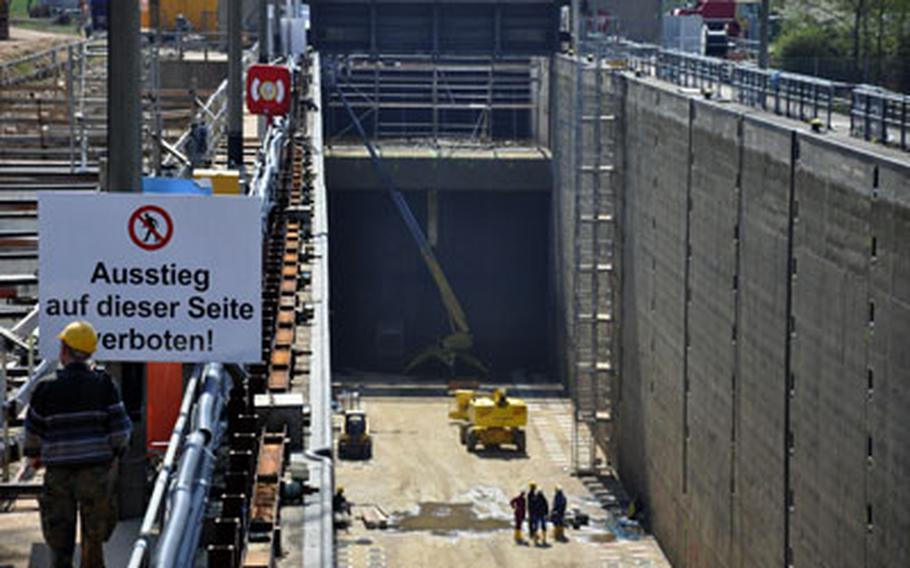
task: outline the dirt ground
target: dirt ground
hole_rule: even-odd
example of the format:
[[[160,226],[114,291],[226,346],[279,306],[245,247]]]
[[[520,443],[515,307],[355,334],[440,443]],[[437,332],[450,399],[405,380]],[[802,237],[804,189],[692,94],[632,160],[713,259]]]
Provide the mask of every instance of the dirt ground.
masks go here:
[[[569,400],[562,398],[528,399],[530,418],[528,428],[528,456],[520,456],[508,451],[469,453],[459,444],[457,426],[448,420],[449,399],[441,397],[374,397],[361,400],[369,416],[374,437],[374,458],[367,462],[336,461],[336,483],[344,486],[346,495],[354,504],[354,517],[365,507],[376,505],[391,516],[394,527],[386,530],[367,530],[360,521],[338,536],[338,566],[351,568],[500,566],[593,567],[670,567],[655,540],[649,536],[617,538],[607,527],[615,524],[594,494],[603,499],[606,492],[601,484],[569,476],[571,421]],[[537,482],[551,502],[555,484],[561,484],[569,501],[569,508],[578,507],[592,518],[589,526],[567,532],[569,543],[551,543],[547,548],[514,544],[508,500],[531,481]]]
[[[74,40],[74,36],[26,29],[17,27],[10,27],[10,40],[0,41],[0,61],[6,61],[16,59],[31,53],[47,49],[57,44],[70,42]]]

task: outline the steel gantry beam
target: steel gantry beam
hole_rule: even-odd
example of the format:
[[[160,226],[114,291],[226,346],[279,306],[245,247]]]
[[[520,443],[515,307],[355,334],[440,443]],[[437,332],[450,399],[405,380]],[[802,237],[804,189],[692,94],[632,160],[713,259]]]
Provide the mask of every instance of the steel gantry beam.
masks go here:
[[[565,2],[555,0],[432,2],[424,0],[369,1],[361,0],[311,0],[312,42],[321,53],[418,54],[475,55],[549,55],[558,49],[560,8]]]

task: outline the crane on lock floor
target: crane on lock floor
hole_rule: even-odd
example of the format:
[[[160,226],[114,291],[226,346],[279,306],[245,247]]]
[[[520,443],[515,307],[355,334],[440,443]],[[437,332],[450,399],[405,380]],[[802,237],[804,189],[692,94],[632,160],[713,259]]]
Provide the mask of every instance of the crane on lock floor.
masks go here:
[[[343,92],[339,87],[336,78],[335,90],[342,102],[358,134],[369,153],[372,164],[385,189],[396,207],[413,239],[426,266],[435,283],[448,316],[451,332],[417,354],[405,368],[405,372],[409,373],[428,362],[436,360],[444,364],[453,375],[459,361],[487,375],[488,368],[471,352],[473,348],[473,337],[466,315],[435,254],[433,249],[403,195],[386,169],[375,147],[367,135],[360,121]]]

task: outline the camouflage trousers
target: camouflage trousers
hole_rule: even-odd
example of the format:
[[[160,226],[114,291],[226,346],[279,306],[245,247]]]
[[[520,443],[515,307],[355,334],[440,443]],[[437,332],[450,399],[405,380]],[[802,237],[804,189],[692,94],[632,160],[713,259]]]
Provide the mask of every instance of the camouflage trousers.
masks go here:
[[[44,480],[44,489],[40,502],[42,530],[46,542],[52,552],[53,568],[71,568],[74,556],[78,510],[82,536],[81,568],[104,568],[103,544],[110,536],[117,521],[116,500],[113,488],[116,478],[116,462],[101,465],[83,466],[48,466]]]

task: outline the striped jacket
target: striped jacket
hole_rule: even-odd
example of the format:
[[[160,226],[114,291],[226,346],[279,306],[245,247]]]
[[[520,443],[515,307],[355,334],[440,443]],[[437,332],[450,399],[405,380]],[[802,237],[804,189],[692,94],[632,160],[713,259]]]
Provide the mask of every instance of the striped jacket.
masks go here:
[[[108,374],[93,370],[81,363],[74,363],[57,371],[56,376],[41,380],[33,391],[25,423],[26,436],[24,450],[25,456],[40,457],[44,465],[92,465],[110,462],[127,448],[132,426],[117,388]]]

